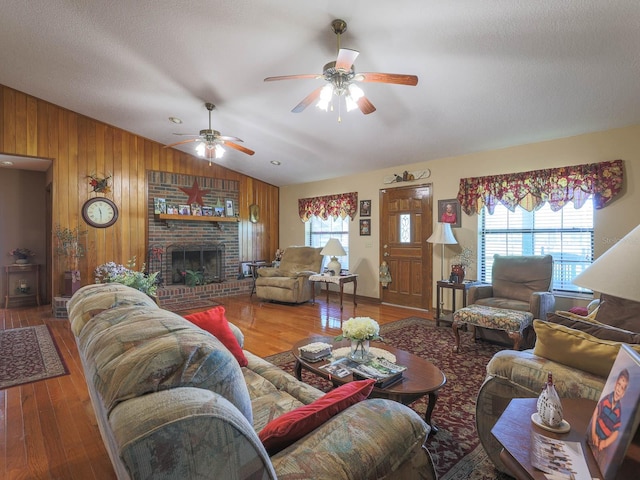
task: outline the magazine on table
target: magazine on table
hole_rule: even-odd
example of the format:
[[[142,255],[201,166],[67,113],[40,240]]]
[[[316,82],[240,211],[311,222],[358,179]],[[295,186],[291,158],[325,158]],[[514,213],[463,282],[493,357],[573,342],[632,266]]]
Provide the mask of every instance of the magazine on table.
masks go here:
[[[531,465],[545,473],[548,478],[559,478],[579,480],[592,480],[582,447],[580,442],[576,442],[559,440],[532,431],[531,436],[531,446],[530,457]]]
[[[376,380],[376,388],[385,388],[401,380],[406,367],[391,362],[381,357],[375,358],[363,363],[359,363],[348,358],[344,357],[321,367],[336,376],[341,378],[351,373],[355,379],[372,379]]]

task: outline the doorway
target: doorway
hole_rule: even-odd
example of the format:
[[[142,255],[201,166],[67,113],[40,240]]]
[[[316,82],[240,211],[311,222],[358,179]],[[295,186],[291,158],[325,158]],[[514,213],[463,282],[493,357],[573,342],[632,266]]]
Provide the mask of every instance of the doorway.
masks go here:
[[[432,303],[432,246],[425,241],[432,234],[432,188],[429,184],[385,189],[380,190],[380,259],[387,262],[392,281],[385,288],[381,285],[380,297],[382,302],[397,305],[430,310]]]

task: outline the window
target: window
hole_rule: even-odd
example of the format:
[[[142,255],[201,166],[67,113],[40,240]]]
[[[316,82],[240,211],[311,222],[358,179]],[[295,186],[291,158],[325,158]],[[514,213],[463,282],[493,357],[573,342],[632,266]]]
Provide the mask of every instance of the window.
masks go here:
[[[341,257],[337,257],[343,269],[349,269],[349,229],[350,217],[343,218],[338,217],[334,219],[330,217],[324,220],[316,216],[311,216],[305,224],[305,245],[315,247],[324,247],[330,238],[334,238],[338,239],[347,254]]]
[[[556,212],[551,211],[549,204],[545,203],[538,211],[530,212],[518,207],[513,213],[501,204],[497,205],[492,216],[483,208],[479,217],[480,279],[485,282],[490,282],[494,255],[536,255],[551,254],[554,260],[553,290],[562,292],[589,292],[573,284],[572,280],[593,262],[593,203],[590,197],[580,209],[575,209],[571,203]]]

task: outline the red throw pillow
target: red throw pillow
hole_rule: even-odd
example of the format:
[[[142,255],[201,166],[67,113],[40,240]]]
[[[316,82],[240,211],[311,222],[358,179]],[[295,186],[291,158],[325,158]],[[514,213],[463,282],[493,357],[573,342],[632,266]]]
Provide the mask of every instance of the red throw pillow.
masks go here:
[[[310,404],[302,406],[271,421],[260,431],[259,436],[269,455],[273,455],[306,435],[343,410],[367,398],[372,391],[375,381],[369,378],[369,380],[353,381],[337,388]]]
[[[588,315],[588,311],[587,307],[571,307],[573,308],[569,309],[569,312],[572,313],[582,316],[586,316]]]
[[[247,366],[248,362],[236,338],[231,329],[225,316],[225,310],[223,306],[217,306],[209,310],[188,315],[183,318],[185,318],[199,327],[207,331],[219,339],[234,356],[241,367]]]

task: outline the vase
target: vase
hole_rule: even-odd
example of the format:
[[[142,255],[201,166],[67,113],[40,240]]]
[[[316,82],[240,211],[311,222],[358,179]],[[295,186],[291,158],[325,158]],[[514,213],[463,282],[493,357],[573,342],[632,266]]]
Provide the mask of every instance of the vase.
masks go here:
[[[457,283],[462,283],[464,279],[465,275],[465,268],[463,265],[459,264],[455,264],[450,268],[452,268],[451,273],[457,277]]]
[[[370,344],[369,340],[351,340],[351,348],[349,358],[359,363],[363,363],[369,360],[369,354]]]
[[[69,271],[64,271],[64,292],[63,297],[71,297],[81,286],[80,272],[77,270],[73,270]]]
[[[552,373],[548,372],[548,379],[537,401],[537,411],[541,421],[545,424],[551,427],[556,428],[560,426],[563,420],[563,408],[558,394],[553,383]]]
[[[15,263],[18,264],[23,265],[28,264],[29,261],[28,258],[17,258],[16,260],[15,258]]]

